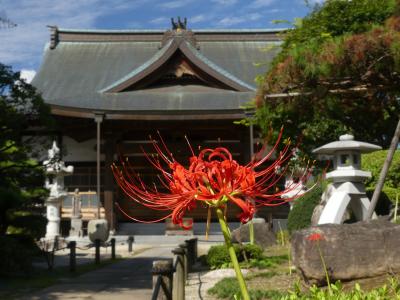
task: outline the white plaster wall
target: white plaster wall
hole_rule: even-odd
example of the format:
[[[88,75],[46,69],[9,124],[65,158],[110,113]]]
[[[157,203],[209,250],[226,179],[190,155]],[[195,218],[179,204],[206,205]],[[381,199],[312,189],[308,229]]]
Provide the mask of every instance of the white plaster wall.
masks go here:
[[[63,136],[63,160],[66,162],[96,162],[96,139],[88,140],[80,143],[71,138],[67,136]],[[101,160],[104,160],[104,154],[101,155]]]

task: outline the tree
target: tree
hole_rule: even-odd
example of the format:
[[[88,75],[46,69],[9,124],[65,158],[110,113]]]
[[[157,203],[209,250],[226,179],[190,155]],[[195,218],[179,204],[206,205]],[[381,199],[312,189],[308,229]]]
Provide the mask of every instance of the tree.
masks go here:
[[[31,215],[31,209],[38,203],[42,202],[47,192],[43,187],[44,183],[43,167],[34,159],[33,147],[34,141],[38,144],[38,137],[29,137],[26,133],[28,127],[40,128],[52,125],[49,108],[44,102],[41,97],[31,85],[20,79],[20,73],[12,71],[10,67],[0,64],[0,126],[1,130],[0,141],[0,235],[4,235],[7,231],[13,228],[17,233],[30,226],[28,233],[38,230],[32,222],[38,219]]]
[[[340,134],[351,132],[358,139],[375,143],[388,147],[399,117],[400,107],[399,97],[400,87],[400,6],[398,1],[362,0],[345,1],[341,0],[327,0],[324,5],[315,7],[313,11],[291,30],[286,34],[281,53],[275,58],[270,69],[265,75],[259,90],[257,101],[258,109],[256,115],[256,121],[266,135],[270,127],[279,129],[281,125],[285,125],[285,135],[294,137],[302,136],[302,143],[308,153],[312,148],[337,139]]]

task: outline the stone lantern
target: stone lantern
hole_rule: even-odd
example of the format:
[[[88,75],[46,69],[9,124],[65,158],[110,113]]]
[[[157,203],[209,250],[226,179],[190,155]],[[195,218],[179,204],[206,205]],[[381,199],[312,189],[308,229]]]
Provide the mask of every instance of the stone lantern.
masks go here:
[[[370,201],[367,196],[365,190],[364,180],[371,177],[371,172],[361,170],[361,153],[367,153],[382,149],[380,146],[354,140],[353,135],[347,134],[340,136],[339,141],[329,143],[314,150],[313,152],[320,155],[324,155],[333,156],[333,164],[334,170],[326,174],[326,178],[333,181],[327,188],[322,197],[321,202],[324,206],[318,220],[318,224],[334,223],[338,224],[342,223],[345,214],[348,207],[352,210],[357,220],[366,220]]]
[[[45,183],[45,187],[49,189],[50,193],[45,203],[47,210],[46,216],[48,221],[46,229],[46,239],[52,239],[60,234],[60,220],[61,222],[60,210],[62,201],[67,197],[67,192],[64,187],[64,177],[73,173],[73,166],[66,167],[64,162],[60,159],[60,150],[57,146],[56,142],[54,141],[51,149],[48,150],[48,159],[43,162],[47,176]]]

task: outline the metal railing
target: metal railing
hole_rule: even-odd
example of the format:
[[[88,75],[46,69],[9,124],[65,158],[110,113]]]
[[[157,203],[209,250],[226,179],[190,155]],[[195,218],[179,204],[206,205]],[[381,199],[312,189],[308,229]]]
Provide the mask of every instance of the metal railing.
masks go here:
[[[161,299],[166,300],[185,300],[185,288],[189,271],[191,270],[197,259],[197,245],[198,239],[194,238],[185,241],[176,248],[172,250],[174,257],[173,259],[153,261],[152,273],[153,277],[153,289],[152,300],[157,300]]]

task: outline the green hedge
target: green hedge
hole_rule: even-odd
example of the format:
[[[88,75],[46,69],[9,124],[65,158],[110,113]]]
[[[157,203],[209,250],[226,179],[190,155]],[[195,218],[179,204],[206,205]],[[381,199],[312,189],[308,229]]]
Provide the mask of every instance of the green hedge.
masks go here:
[[[208,251],[206,259],[207,263],[212,269],[216,269],[229,266],[231,261],[228,250],[226,245],[218,245],[216,246],[212,246]],[[261,258],[263,251],[261,247],[257,245],[252,245],[248,244],[241,246],[238,244],[233,244],[235,252],[239,262],[244,261],[245,259],[244,254],[247,259],[254,259],[256,260]]]
[[[383,165],[387,155],[387,150],[380,150],[382,151],[377,151],[367,154],[362,154],[362,169],[367,171],[371,171],[372,177],[365,182],[366,186],[374,188],[378,179]],[[388,187],[399,189],[400,185],[400,150],[396,150],[390,167],[385,181],[385,186]]]
[[[389,213],[390,208],[391,204],[395,204],[396,200],[396,194],[400,194],[400,150],[396,150],[390,167],[385,181],[383,189],[377,204],[376,212],[380,215],[385,215]],[[374,190],[382,168],[387,155],[387,150],[382,150],[362,155],[362,169],[366,171],[371,171],[372,177],[365,182],[367,190],[367,196],[371,199]]]
[[[39,251],[33,240],[31,236],[17,235],[6,235],[4,236],[0,236],[0,257],[3,259],[0,259],[0,276],[5,277],[17,275],[28,275],[32,268],[32,258],[35,253]]]
[[[309,227],[311,224],[311,219],[314,209],[320,202],[321,196],[323,192],[323,185],[318,185],[313,189],[296,200],[295,201],[292,208],[289,213],[288,218],[287,228],[290,234],[294,231]]]

